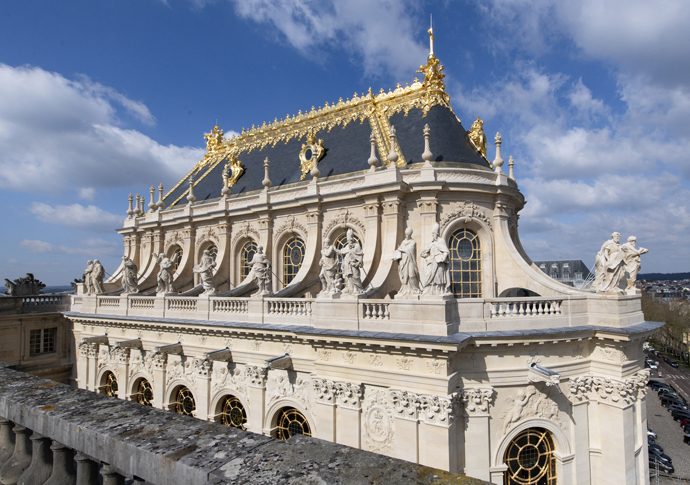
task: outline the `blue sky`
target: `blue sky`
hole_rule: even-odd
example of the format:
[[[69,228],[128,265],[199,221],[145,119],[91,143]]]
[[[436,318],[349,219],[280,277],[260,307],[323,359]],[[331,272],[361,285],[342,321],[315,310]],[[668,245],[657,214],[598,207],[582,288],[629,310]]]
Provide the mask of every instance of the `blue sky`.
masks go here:
[[[24,0],[4,2],[0,18],[0,199],[3,231],[0,240],[0,276],[14,278],[30,270],[49,284],[64,284],[81,273],[87,259],[98,257],[112,270],[122,250],[115,230],[124,216],[129,192],[144,192],[151,183],[171,185],[202,156],[203,134],[217,121],[228,133],[360,92],[411,81],[426,55],[428,18],[433,13],[437,55],[446,67],[447,87],[456,111],[467,127],[480,114],[490,139],[497,130],[503,134],[503,154],[515,156],[517,180],[528,201],[520,220],[522,239],[532,259],[583,259],[590,267],[597,249],[613,230],[637,235],[639,244],[651,250],[643,259],[643,271],[690,271],[690,257],[690,1],[647,2],[624,0],[565,2],[542,0],[437,1],[389,0],[308,1],[288,0],[90,0],[61,2]]]

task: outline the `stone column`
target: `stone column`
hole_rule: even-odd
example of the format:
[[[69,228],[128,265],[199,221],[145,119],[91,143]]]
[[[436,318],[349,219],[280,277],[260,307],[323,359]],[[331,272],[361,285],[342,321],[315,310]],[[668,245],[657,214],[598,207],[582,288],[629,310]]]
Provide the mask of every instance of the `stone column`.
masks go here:
[[[14,434],[12,431],[12,424],[9,420],[0,419],[0,469],[4,464],[12,455],[15,447]]]
[[[99,464],[86,455],[78,452],[75,456],[76,468],[76,485],[90,485],[97,484],[99,480]]]
[[[462,392],[462,398],[464,406],[465,422],[466,426],[464,443],[465,469],[465,474],[472,477],[490,481],[491,450],[490,441],[489,409],[493,401],[494,395],[494,388],[488,387],[484,388],[465,388]]]
[[[30,465],[21,475],[17,481],[17,485],[30,485],[41,484],[47,480],[50,476],[52,471],[52,453],[50,449],[51,440],[38,433],[34,432],[31,436],[32,446],[32,453]]]
[[[329,379],[313,378],[313,387],[315,399],[315,403],[312,410],[315,418],[319,425],[313,436],[317,438],[332,442],[336,441],[336,425],[337,425],[335,409],[335,383]]]
[[[15,424],[13,429],[15,436],[15,447],[12,456],[5,462],[0,470],[0,483],[8,483],[12,484],[16,483],[22,472],[28,468],[31,462],[31,447],[29,437],[30,430],[20,425]]]
[[[89,344],[85,343],[81,343],[79,346],[76,361],[76,382],[78,388],[88,389],[88,378],[89,370],[88,372],[89,362]]]
[[[101,469],[102,485],[125,485],[125,478],[121,475],[112,469],[110,465],[104,463]]]
[[[211,390],[211,383],[212,361],[204,359],[195,359],[193,363],[194,367],[195,375],[196,392],[195,397],[196,403],[196,409],[194,413],[195,417],[204,420],[209,420],[209,416],[214,414],[210,408]]]
[[[361,448],[361,401],[363,393],[362,385],[353,383],[343,382],[337,382],[336,385],[336,441],[337,443],[357,448]]]
[[[98,393],[97,373],[98,369],[97,367],[99,355],[99,344],[89,344],[87,348],[87,361],[84,388]]]
[[[425,445],[419,447],[419,464],[454,472],[458,472],[460,467],[457,433],[458,396],[453,394],[448,396],[421,395],[418,399],[418,409],[419,426],[418,430],[419,442]]]
[[[75,484],[77,479],[74,457],[74,451],[58,442],[53,440],[51,447],[53,454],[53,461],[52,472],[49,478],[43,485],[60,485]]]
[[[266,388],[267,368],[258,366],[247,365],[245,369],[247,384],[247,395],[248,399],[251,404],[251,409],[247,410],[247,430],[256,433],[261,433],[268,434],[270,430],[270,423],[265,423],[264,420],[266,396]]]
[[[153,399],[152,406],[156,408],[165,409],[166,376],[167,354],[161,353],[152,353],[151,356],[147,355],[146,360],[151,359],[151,363],[150,367],[153,380],[151,383],[153,395]]]
[[[393,408],[395,435],[393,443],[392,456],[415,463],[419,463],[419,452],[420,448],[418,424],[418,415],[419,395],[406,391],[390,390],[390,397]],[[425,443],[424,446],[433,446],[433,443]]]
[[[117,370],[118,388],[117,393],[117,397],[121,399],[126,400],[129,393],[128,390],[130,386],[128,379],[130,349],[117,347],[114,351],[115,362]]]

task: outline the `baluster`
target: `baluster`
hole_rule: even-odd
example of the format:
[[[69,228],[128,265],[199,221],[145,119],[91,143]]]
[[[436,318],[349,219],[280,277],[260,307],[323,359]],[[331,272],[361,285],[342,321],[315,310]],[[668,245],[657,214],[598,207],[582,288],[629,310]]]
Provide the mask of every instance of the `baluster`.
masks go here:
[[[76,477],[76,485],[91,485],[99,483],[99,464],[83,453],[76,453],[75,459],[77,466]]]
[[[365,317],[367,318],[371,318],[371,305],[367,303],[364,304],[365,310]]]
[[[17,485],[28,485],[41,484],[47,480],[50,476],[52,471],[52,453],[50,449],[51,440],[34,431],[30,438],[32,443],[32,453],[30,465],[21,475],[17,481]]]
[[[561,301],[555,301],[556,313],[560,315],[561,313]]]
[[[110,465],[104,463],[101,471],[101,475],[103,478],[102,485],[124,485],[125,481],[124,477],[112,469]]]
[[[30,430],[20,425],[15,424],[13,429],[15,436],[15,446],[12,456],[5,462],[0,470],[0,483],[16,483],[22,472],[28,468],[31,462],[31,447],[29,437]]]
[[[49,478],[43,485],[55,485],[76,484],[76,470],[74,458],[74,451],[58,442],[54,440],[50,448],[53,453],[53,463],[52,472]]]
[[[12,455],[15,447],[14,434],[12,431],[12,424],[9,420],[0,419],[0,468]]]
[[[521,316],[525,314],[525,307],[524,302],[519,302],[518,307],[518,316]]]
[[[377,319],[382,319],[383,314],[382,310],[382,306],[379,302],[379,304],[376,304],[377,310]]]

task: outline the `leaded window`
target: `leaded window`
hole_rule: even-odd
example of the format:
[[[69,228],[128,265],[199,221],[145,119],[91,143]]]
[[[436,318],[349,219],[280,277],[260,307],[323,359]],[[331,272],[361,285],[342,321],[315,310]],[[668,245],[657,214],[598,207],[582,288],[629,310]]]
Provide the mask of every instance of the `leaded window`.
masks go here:
[[[463,228],[454,232],[450,238],[449,244],[450,256],[450,272],[452,291],[458,298],[474,298],[482,296],[482,287],[481,249],[479,237],[473,232],[467,229]]]
[[[286,243],[283,249],[283,281],[285,285],[288,285],[294,278],[300,269],[304,259],[306,247],[304,241],[294,234]]]
[[[229,395],[224,397],[220,404],[219,422],[227,426],[242,429],[246,429],[247,416],[244,408],[239,399],[234,396]]]
[[[142,378],[138,380],[137,385],[136,391],[131,397],[138,403],[145,406],[152,406],[153,396],[152,386],[147,379]]]
[[[294,408],[288,407],[281,409],[278,414],[275,431],[275,437],[281,440],[286,440],[293,436],[301,434],[307,436],[311,436],[311,431],[306,418],[303,414]]]
[[[180,386],[176,391],[174,395],[174,401],[171,406],[175,413],[183,415],[192,415],[196,408],[193,393],[185,386]]]
[[[48,353],[54,353],[56,350],[57,327],[53,327],[49,328],[30,330],[29,339],[29,345],[30,355],[33,356]]]
[[[556,485],[556,467],[553,440],[550,433],[542,428],[530,428],[520,433],[511,441],[505,454],[505,461],[507,468],[504,481],[504,485]]]
[[[107,371],[102,378],[103,385],[99,389],[102,394],[108,397],[117,397],[118,387],[117,381],[116,377],[113,372]]]
[[[258,247],[255,241],[247,241],[242,247],[240,251],[240,281],[244,280],[248,276],[250,272],[251,268],[249,264],[256,253]]]

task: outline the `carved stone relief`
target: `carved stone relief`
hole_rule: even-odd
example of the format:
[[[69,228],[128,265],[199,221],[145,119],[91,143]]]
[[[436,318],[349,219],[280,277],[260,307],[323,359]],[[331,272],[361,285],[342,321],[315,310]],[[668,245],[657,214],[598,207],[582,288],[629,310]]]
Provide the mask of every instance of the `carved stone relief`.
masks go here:
[[[638,372],[629,378],[625,379],[617,379],[612,377],[600,376],[582,376],[571,379],[569,384],[571,399],[575,402],[582,402],[588,400],[596,399],[605,402],[623,405],[630,405],[638,399],[642,399],[646,396],[647,390],[646,384],[649,379],[650,372],[648,368]]]
[[[349,210],[345,210],[335,216],[326,224],[322,232],[323,237],[326,237],[330,235],[336,227],[347,227],[347,226],[356,228],[358,237],[363,238],[365,234],[365,225],[357,218],[351,214]]]
[[[296,220],[295,216],[291,216],[288,220],[282,223],[274,232],[274,240],[278,241],[277,240],[281,238],[283,234],[288,233],[297,233],[306,238],[308,234],[306,227]]]
[[[268,375],[266,383],[267,406],[269,406],[274,402],[284,398],[290,398],[301,404],[305,410],[309,408],[310,398],[310,390],[313,386],[303,376],[297,375],[293,383],[291,380],[287,370],[272,370]]]
[[[525,419],[534,418],[541,418],[552,422],[560,427],[562,426],[559,409],[557,402],[553,400],[551,396],[545,394],[539,390],[533,385],[529,385],[524,388],[519,390],[516,396],[510,399],[506,407],[510,408],[506,414],[504,420],[504,432],[508,432],[516,424]]]
[[[454,220],[459,219],[466,223],[467,223],[473,220],[478,220],[484,222],[491,229],[491,221],[482,210],[479,206],[472,202],[465,201],[459,208],[446,215],[441,221],[441,231],[445,230],[448,225]]]
[[[366,449],[373,451],[381,451],[390,449],[394,433],[394,421],[391,412],[391,405],[389,397],[389,391],[386,389],[379,389],[368,387],[364,395],[364,400],[362,405],[363,411],[363,424]]]

